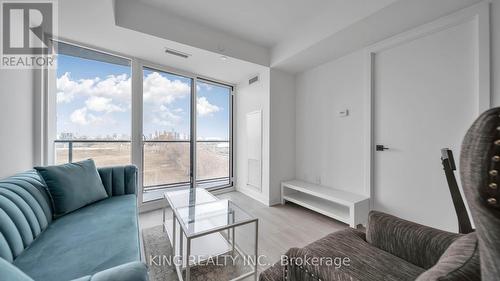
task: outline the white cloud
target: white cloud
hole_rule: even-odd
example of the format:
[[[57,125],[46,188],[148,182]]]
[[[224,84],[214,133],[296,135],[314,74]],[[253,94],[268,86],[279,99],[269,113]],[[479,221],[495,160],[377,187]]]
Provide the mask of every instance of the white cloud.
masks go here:
[[[217,106],[210,103],[209,102],[206,97],[200,97],[198,98],[197,99],[197,111],[199,116],[209,116],[216,112],[220,111],[222,109],[221,108]]]
[[[174,127],[182,121],[182,117],[181,115],[184,111],[180,108],[172,108],[176,100],[189,97],[191,89],[189,84],[178,80],[171,80],[156,72],[154,72],[144,77],[143,92],[144,109],[146,122],[151,122],[159,126],[166,127]]]
[[[152,122],[157,125],[168,127],[174,126],[176,124],[181,120],[181,116],[179,116],[167,109],[167,110],[158,113],[153,116]]]
[[[76,88],[79,87],[78,83],[72,80],[71,81],[70,74],[66,73],[60,77],[56,80],[57,92],[57,103],[68,103],[72,101],[74,99]]]
[[[82,79],[73,79],[70,73],[66,72],[57,79],[57,104],[71,104],[78,108],[71,113],[70,121],[76,124],[85,125],[103,124],[103,121],[114,123],[118,121],[113,119],[115,112],[124,112],[131,109],[131,79],[127,74],[117,75],[110,75],[104,78]],[[190,85],[180,80],[171,80],[157,72],[153,72],[144,77],[143,92],[144,111],[147,118],[147,122],[152,122],[158,125],[165,126],[173,126],[181,121],[181,115],[184,111],[179,107],[173,108],[175,100],[189,97],[191,90]],[[210,114],[215,109],[208,104],[208,108],[202,110],[202,115]],[[202,106],[206,106],[207,101]]]
[[[106,79],[97,81],[91,89],[91,94],[95,96],[102,96],[112,98],[116,100],[130,102],[131,96],[131,78],[126,74],[119,75],[109,75]]]
[[[92,96],[88,99],[87,99],[85,103],[88,109],[93,111],[100,112],[104,112],[108,113],[115,112],[122,112],[126,111],[125,109],[117,105],[111,103],[113,99],[109,98],[96,96]]]
[[[155,124],[161,126],[167,127],[171,127],[180,122],[182,118],[182,117],[177,114],[183,113],[182,112],[182,110],[176,109],[171,110],[168,106],[162,105],[161,105],[157,108],[152,108],[152,111],[149,112],[153,115],[151,121]]]
[[[74,111],[70,116],[71,123],[72,122],[80,125],[84,125],[88,124],[88,122],[86,116],[87,110],[86,108],[82,108]]]
[[[72,112],[70,116],[70,120],[74,123],[80,125],[99,124],[102,120],[102,118],[88,113],[86,107],[83,107]]]
[[[197,86],[196,87],[198,92],[202,90],[209,91],[210,91],[214,88],[210,85],[205,83],[197,83]]]
[[[189,96],[190,92],[190,85],[179,80],[170,80],[156,72],[153,72],[144,78],[143,90],[144,92],[143,99],[145,103],[164,104],[170,104],[177,99]]]
[[[56,99],[58,104],[63,103],[67,103],[71,102],[74,98],[74,95],[70,93],[66,93],[61,91],[62,92],[57,92],[57,96]]]
[[[78,109],[74,110],[69,117],[70,121],[75,124],[84,126],[89,125],[102,125],[106,119],[111,123],[117,123],[110,114],[114,112],[124,112],[130,108],[130,99],[131,101],[130,89],[131,81],[127,74],[117,75],[109,75],[104,80],[97,77],[92,79],[81,79],[77,80],[72,78],[70,73],[66,72],[56,80],[57,90],[57,103],[59,104],[75,102],[77,100]],[[81,101],[84,97],[85,102]],[[94,114],[89,112],[93,110]]]
[[[74,98],[78,96],[94,96],[107,97],[120,102],[126,102],[130,103],[131,78],[126,74],[118,75],[109,75],[103,80],[97,77],[92,79],[81,79],[77,80],[71,79],[71,73],[67,72],[56,80],[57,91],[57,99],[58,103],[67,103],[73,101]]]

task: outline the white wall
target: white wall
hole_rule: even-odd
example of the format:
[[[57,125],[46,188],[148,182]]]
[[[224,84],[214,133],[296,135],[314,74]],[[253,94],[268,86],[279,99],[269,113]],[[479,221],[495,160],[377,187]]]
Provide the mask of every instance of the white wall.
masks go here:
[[[248,79],[240,83],[236,88],[236,99],[235,122],[236,120],[235,141],[236,173],[235,178],[237,190],[261,202],[266,205],[269,205],[269,176],[270,168],[269,157],[270,141],[270,70],[259,73],[260,82],[248,86]],[[262,136],[263,140],[262,147],[262,187],[260,191],[252,187],[247,186],[248,173],[247,157],[246,114],[255,111],[262,110]]]
[[[29,70],[0,70],[0,178],[11,175],[16,173],[33,167],[34,159],[34,106],[33,71]]]
[[[494,0],[492,4],[491,15],[491,22],[492,46],[491,50],[492,56],[492,79],[493,93],[492,102],[493,106],[500,106],[500,0]]]
[[[295,79],[293,75],[277,70],[271,68],[270,101],[271,106],[270,109],[270,170],[269,203],[271,205],[280,203],[281,191],[280,182],[295,178],[295,148],[296,144],[295,123]]]
[[[236,108],[235,112],[236,126],[236,142],[235,146],[236,156],[236,189],[266,205],[274,205],[280,202],[281,191],[280,183],[285,180],[289,180],[295,178],[295,79],[293,75],[274,69],[269,69],[259,74],[260,80],[257,84],[248,85],[248,80],[240,82],[236,91]],[[247,157],[246,114],[257,110],[262,110],[262,136],[263,140],[262,153],[262,187],[260,191],[253,187],[247,185],[248,173]]]
[[[361,163],[364,161],[363,146],[363,139],[365,130],[363,120],[363,109],[366,80],[366,65],[365,54],[363,50],[358,50],[339,59],[327,62],[319,66],[305,71],[297,75],[296,110],[296,177],[312,182],[319,182],[325,185],[360,193],[364,193],[363,176],[365,172]],[[500,106],[500,1],[494,0],[491,5],[491,28],[492,106]],[[335,111],[346,108],[350,110],[350,116],[346,118],[339,118],[335,116]]]
[[[364,116],[363,97],[365,89],[365,59],[364,52],[359,51],[307,71],[297,76],[296,119],[296,178],[357,193],[364,193],[363,170],[364,148],[363,143],[364,133],[363,120]],[[346,117],[337,117],[337,111],[348,109],[350,114]]]

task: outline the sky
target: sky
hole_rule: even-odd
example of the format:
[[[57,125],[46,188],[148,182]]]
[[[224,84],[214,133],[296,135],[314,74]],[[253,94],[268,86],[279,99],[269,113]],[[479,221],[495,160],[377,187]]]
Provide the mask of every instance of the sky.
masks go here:
[[[62,133],[72,133],[77,137],[87,136],[91,138],[117,135],[121,139],[131,137],[131,67],[59,54],[58,58],[57,79],[57,132],[59,137]],[[155,70],[145,69],[143,79],[143,134],[148,138],[157,131],[177,132],[183,138],[189,139],[190,133],[190,123],[191,79]],[[222,140],[229,140],[229,104],[230,90],[226,87],[206,83],[198,82],[196,86],[197,92],[197,139]]]

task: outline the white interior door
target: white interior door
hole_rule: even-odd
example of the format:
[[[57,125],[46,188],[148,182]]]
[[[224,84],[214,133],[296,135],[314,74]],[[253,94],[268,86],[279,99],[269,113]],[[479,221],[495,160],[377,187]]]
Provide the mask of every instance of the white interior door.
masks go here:
[[[374,63],[374,142],[390,148],[382,152],[376,151],[374,157],[374,169],[373,208],[416,222],[442,229],[454,231],[458,229],[457,220],[451,198],[440,161],[440,149],[446,147],[452,148],[458,166],[461,140],[478,113],[477,73],[476,69],[477,57],[477,22],[471,21],[453,26],[391,47],[375,54]]]

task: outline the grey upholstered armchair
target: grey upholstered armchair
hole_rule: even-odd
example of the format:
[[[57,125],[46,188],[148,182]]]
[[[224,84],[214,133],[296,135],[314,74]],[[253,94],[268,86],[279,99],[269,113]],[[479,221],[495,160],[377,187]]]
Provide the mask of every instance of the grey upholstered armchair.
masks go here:
[[[451,233],[421,225],[373,210],[370,214],[366,232],[350,229],[333,233],[302,248],[292,248],[285,255],[290,262],[285,267],[279,262],[259,275],[260,281],[297,280],[375,281],[379,280],[390,281],[415,280],[446,281],[500,280],[500,245],[499,241],[500,233],[500,195],[498,191],[500,187],[500,108],[493,108],[484,113],[476,120],[467,133],[463,141],[460,162],[462,186],[476,226],[476,231],[465,235]],[[313,257],[349,258],[350,262],[348,266],[330,266],[323,264],[297,263],[292,261],[300,258],[302,262]]]

